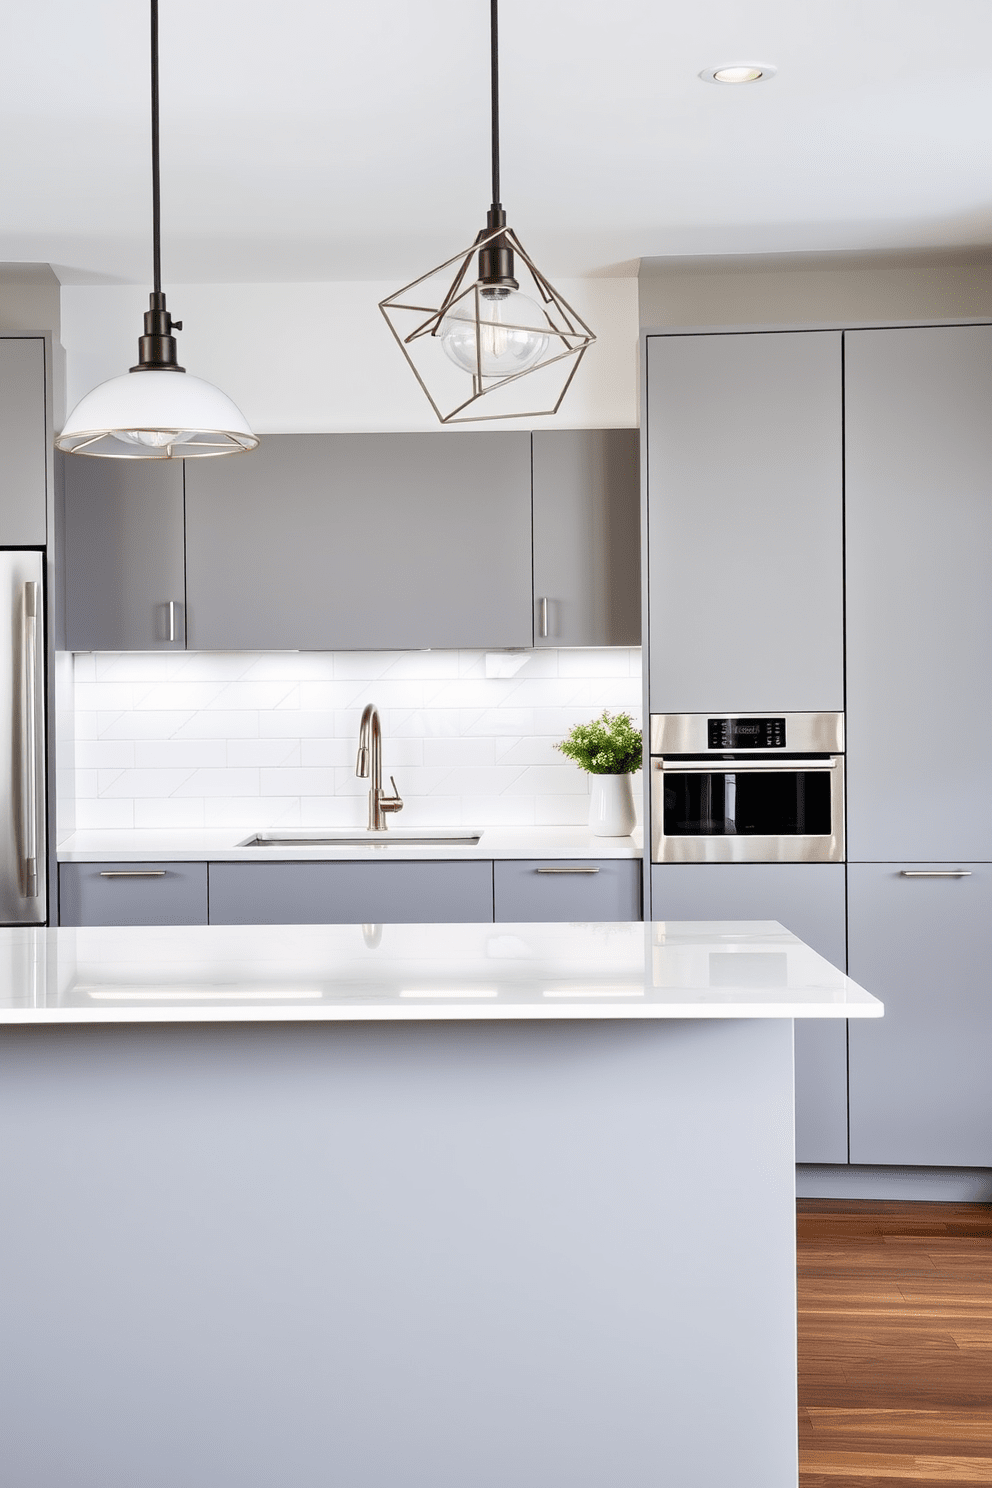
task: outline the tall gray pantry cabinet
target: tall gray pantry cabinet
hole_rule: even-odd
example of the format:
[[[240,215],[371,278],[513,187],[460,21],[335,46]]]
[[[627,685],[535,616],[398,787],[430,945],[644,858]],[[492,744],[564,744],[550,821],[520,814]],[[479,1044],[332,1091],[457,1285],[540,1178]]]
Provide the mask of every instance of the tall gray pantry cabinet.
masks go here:
[[[842,337],[838,331],[648,335],[646,352],[648,691],[650,713],[738,714],[841,711],[844,707]],[[651,915],[657,919],[778,919],[835,964],[845,966],[846,930],[844,864],[771,863],[665,864],[651,868]],[[811,1163],[847,1161],[846,1025],[824,1021],[796,1025],[797,1158]]]
[[[850,1139],[852,1162],[992,1166],[992,1080],[989,1073],[992,985],[989,942],[992,925],[992,531],[992,326],[973,325],[855,331],[846,335],[846,443],[850,974],[886,1001],[886,1016],[876,1029],[850,1028]]]

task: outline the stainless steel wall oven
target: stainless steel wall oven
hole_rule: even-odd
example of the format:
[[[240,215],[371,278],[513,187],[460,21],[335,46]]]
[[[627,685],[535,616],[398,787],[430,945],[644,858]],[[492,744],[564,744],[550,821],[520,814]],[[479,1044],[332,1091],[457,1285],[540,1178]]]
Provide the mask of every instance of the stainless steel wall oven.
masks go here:
[[[653,862],[832,862],[844,860],[844,738],[842,713],[800,714],[703,715],[652,715],[650,731],[651,767],[651,841]]]

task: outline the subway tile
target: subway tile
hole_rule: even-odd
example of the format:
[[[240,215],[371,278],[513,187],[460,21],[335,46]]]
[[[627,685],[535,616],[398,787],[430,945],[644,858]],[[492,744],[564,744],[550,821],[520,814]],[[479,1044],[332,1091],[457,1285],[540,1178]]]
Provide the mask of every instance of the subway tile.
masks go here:
[[[101,796],[120,798],[156,797],[160,798],[169,797],[183,785],[195,772],[188,769],[135,769],[107,773],[108,777],[106,783],[101,781]]]
[[[535,731],[535,710],[524,708],[507,708],[480,710],[470,715],[467,710],[461,712],[460,729],[465,734],[475,736],[496,736],[508,735],[519,737],[527,735]]]
[[[94,653],[94,672],[97,680],[150,683],[159,680],[166,680],[178,673],[186,660],[186,652],[104,653]]]
[[[259,770],[251,768],[224,768],[220,769],[197,769],[176,788],[175,794],[182,796],[220,797],[224,796],[247,798],[259,793]]]
[[[468,794],[497,796],[510,791],[514,784],[526,771],[526,767],[492,765],[455,767],[441,773],[441,781],[431,789],[439,793],[461,795]]]
[[[250,665],[244,674],[244,679],[251,681],[282,681],[288,679],[296,681],[316,681],[333,678],[334,672],[334,653],[324,652],[299,652],[295,653],[264,653],[252,655]]]
[[[356,748],[354,742],[341,738],[307,738],[300,741],[300,757],[298,763],[304,767],[325,767],[343,766],[356,760]]]
[[[77,799],[94,798],[99,795],[99,779],[101,772],[97,769],[81,769],[77,766],[75,772],[75,794]]]
[[[227,764],[227,742],[222,739],[209,739],[195,740],[170,738],[162,741],[138,741],[133,745],[135,766],[139,768],[222,767]]]
[[[299,707],[299,684],[288,679],[284,681],[243,681],[230,683],[224,687],[216,697],[214,704],[218,710],[257,710]]]
[[[563,648],[558,653],[558,675],[563,678],[587,678],[596,679],[617,676],[630,677],[629,649],[625,648],[599,648],[595,649]]]
[[[423,763],[428,766],[456,765],[463,766],[491,766],[496,763],[496,752],[494,740],[490,737],[446,737],[448,738],[425,739],[422,744]]]
[[[549,794],[536,797],[536,823],[542,825],[588,825],[589,800],[587,795],[562,795]]]
[[[74,685],[96,681],[96,656],[92,653],[75,653],[72,660],[73,676]]]
[[[204,803],[202,798],[181,799],[174,796],[164,799],[138,799],[134,801],[134,826],[138,829],[195,829],[204,827]]]
[[[561,766],[531,766],[515,773],[515,778],[507,788],[507,794],[529,794],[534,796],[552,794],[588,794],[588,776],[572,763]]]
[[[353,708],[360,712],[369,699],[365,696],[368,682],[356,679],[344,680],[334,679],[305,682],[300,685],[300,708],[309,711],[328,711]]]
[[[76,805],[76,830],[101,829],[131,829],[134,823],[133,801],[129,799],[117,799],[98,798],[77,800]]]
[[[460,815],[461,799],[456,796],[422,795],[413,796],[404,794],[405,808],[393,818],[394,824],[402,827],[459,825],[463,822]]]
[[[300,798],[301,825],[308,828],[338,826],[351,826],[364,828],[366,824],[366,814],[364,803],[357,799],[333,796],[310,796]]]
[[[334,653],[333,669],[335,678],[373,680],[384,676],[401,657],[410,653],[379,651],[345,651]]]
[[[262,711],[258,716],[258,732],[261,737],[290,737],[302,739],[312,737],[334,737],[337,715],[334,711],[300,710],[277,710],[270,712]],[[354,732],[357,736],[357,714]]]
[[[214,682],[173,680],[150,685],[133,683],[134,708],[142,710],[163,710],[176,709],[199,710],[208,708],[225,684]]]
[[[134,765],[135,744],[130,741],[80,738],[77,731],[74,749],[75,762],[77,769],[95,768],[128,768]]]
[[[187,721],[174,731],[174,737],[181,739],[211,739],[256,738],[260,732],[260,720],[257,712],[250,710],[239,710],[234,712],[206,711],[189,716]],[[263,714],[267,718],[277,716],[274,714]]]
[[[300,802],[298,797],[284,798],[255,796],[243,797],[228,797],[218,796],[205,798],[203,804],[205,828],[230,827],[244,832],[246,836],[251,832],[280,827],[300,826]]]
[[[461,798],[461,821],[463,825],[494,826],[529,825],[535,821],[535,804],[533,798],[483,795],[466,795]]]
[[[76,689],[79,705],[84,708],[106,711],[131,709],[134,705],[134,685],[130,683],[93,682],[79,684]]]
[[[562,765],[563,757],[555,748],[554,738],[533,735],[517,738],[511,736],[495,739],[495,762],[502,765]]]
[[[259,769],[259,791],[266,796],[279,796],[330,795],[335,794],[337,772],[335,768],[276,767]]]
[[[264,766],[295,766],[300,764],[300,741],[295,738],[254,739],[232,739],[225,741],[227,755],[226,763],[229,767]]]
[[[193,716],[190,711],[175,711],[162,712],[102,712],[98,714],[98,736],[102,738],[145,739],[166,739],[174,736]]]

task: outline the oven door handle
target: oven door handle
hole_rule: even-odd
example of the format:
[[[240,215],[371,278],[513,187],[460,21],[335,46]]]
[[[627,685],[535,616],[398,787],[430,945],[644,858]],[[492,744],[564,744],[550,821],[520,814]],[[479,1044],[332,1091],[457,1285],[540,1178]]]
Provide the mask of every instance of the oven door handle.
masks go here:
[[[806,760],[802,759],[721,761],[709,760],[679,761],[671,758],[655,759],[653,763],[655,769],[663,772],[677,774],[689,773],[734,774],[762,771],[774,771],[780,773],[804,773],[837,769],[839,756],[825,760]]]

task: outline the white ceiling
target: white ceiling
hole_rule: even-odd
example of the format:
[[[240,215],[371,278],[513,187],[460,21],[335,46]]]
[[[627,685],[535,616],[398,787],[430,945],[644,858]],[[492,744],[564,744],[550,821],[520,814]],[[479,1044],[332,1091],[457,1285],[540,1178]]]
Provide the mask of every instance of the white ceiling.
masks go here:
[[[911,248],[992,243],[992,0],[557,0],[502,0],[503,200],[522,241],[552,277],[613,272],[645,256]],[[411,279],[472,240],[488,204],[488,5],[485,0],[375,0],[162,0],[163,271],[169,282]],[[141,0],[1,0],[4,65],[0,102],[0,260],[51,262],[63,280],[147,282],[150,276],[147,5]],[[699,69],[741,60],[772,62],[779,72],[769,83],[733,88],[702,84]]]

